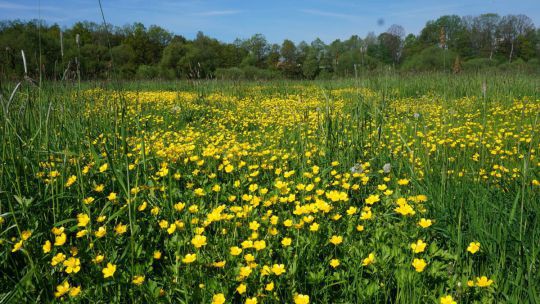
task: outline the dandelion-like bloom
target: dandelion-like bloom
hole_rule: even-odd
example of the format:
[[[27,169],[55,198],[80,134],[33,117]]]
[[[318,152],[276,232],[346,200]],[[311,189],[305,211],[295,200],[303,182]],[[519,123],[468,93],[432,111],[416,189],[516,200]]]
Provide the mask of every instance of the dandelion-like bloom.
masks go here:
[[[298,294],[294,296],[294,303],[297,304],[309,304],[310,300],[309,296],[308,295]]]
[[[239,285],[236,289],[236,291],[240,294],[242,294],[246,292],[247,288],[247,286],[246,285],[242,283],[242,284]]]
[[[419,226],[423,228],[427,228],[431,226],[432,224],[432,220],[430,219],[421,218],[419,222],[418,223]]]
[[[221,304],[225,303],[226,299],[223,293],[219,293],[219,294],[214,295],[212,299],[212,304]]]
[[[271,269],[271,270],[275,275],[279,276],[287,271],[284,264],[274,264]]]
[[[56,287],[56,291],[54,295],[58,298],[63,296],[64,295],[69,292],[70,288],[70,286],[69,282],[65,281],[64,282]]]
[[[419,272],[423,272],[423,271],[427,265],[427,264],[424,259],[419,259],[415,258],[412,263],[412,265],[415,269],[415,271]]]
[[[421,240],[419,240],[415,243],[412,243],[410,246],[414,253],[419,253],[424,252],[425,248],[427,244]]]
[[[344,237],[340,236],[333,235],[330,239],[330,243],[335,244],[333,245],[338,245],[342,243],[343,242],[343,238]]]
[[[451,295],[447,295],[440,298],[440,304],[457,304],[456,301],[454,301],[453,297]]]
[[[143,284],[145,280],[145,276],[141,275],[137,275],[133,277],[132,282],[135,285],[141,285]]]
[[[246,300],[245,304],[257,304],[258,302],[256,297],[254,297],[250,298],[246,299]]]
[[[362,265],[365,266],[367,266],[374,263],[375,261],[375,255],[374,253],[370,253],[365,259],[363,259]]]
[[[480,250],[480,243],[478,242],[471,242],[467,248],[467,251],[471,253],[472,254],[474,254]]]
[[[80,259],[74,257],[70,257],[70,258],[64,261],[63,264],[65,268],[65,272],[69,274],[70,273],[75,273],[79,272],[81,268],[80,263]]]
[[[203,246],[207,245],[207,240],[206,236],[200,235],[196,235],[191,241],[195,248],[200,248]]]
[[[489,287],[493,282],[493,280],[489,279],[485,276],[481,276],[483,277],[477,278],[476,282],[476,286],[481,287]]]
[[[106,267],[102,269],[103,277],[105,278],[112,277],[116,271],[116,265],[109,263],[108,263]]]
[[[186,254],[184,258],[182,260],[183,263],[188,264],[193,263],[196,259],[197,258],[196,254]]]

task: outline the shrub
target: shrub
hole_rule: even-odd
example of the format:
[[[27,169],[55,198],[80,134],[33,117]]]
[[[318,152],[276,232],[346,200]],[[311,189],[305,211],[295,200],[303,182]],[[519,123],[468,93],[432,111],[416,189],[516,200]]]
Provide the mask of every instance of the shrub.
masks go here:
[[[455,61],[456,55],[453,51],[448,50],[444,50],[438,47],[433,46],[424,50],[418,54],[414,55],[408,59],[403,63],[402,69],[409,71],[430,71],[445,70],[450,71],[452,67],[453,62]]]

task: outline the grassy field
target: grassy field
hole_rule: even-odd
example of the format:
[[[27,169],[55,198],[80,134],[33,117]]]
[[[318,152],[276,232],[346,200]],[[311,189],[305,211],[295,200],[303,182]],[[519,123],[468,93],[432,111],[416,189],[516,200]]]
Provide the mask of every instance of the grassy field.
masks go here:
[[[540,165],[539,152],[540,78],[522,75],[458,75],[431,74],[394,76],[389,75],[340,81],[248,83],[224,82],[145,82],[68,85],[45,83],[40,88],[26,84],[3,87],[0,120],[0,303],[63,302],[134,303],[540,303]]]

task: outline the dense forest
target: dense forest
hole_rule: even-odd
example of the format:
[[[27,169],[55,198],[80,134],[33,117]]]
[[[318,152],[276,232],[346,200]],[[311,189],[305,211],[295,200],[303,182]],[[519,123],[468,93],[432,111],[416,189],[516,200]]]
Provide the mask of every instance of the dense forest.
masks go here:
[[[0,79],[17,79],[25,74],[25,60],[27,77],[57,80],[122,78],[129,79],[219,78],[232,79],[268,79],[281,77],[300,79],[351,77],[367,71],[376,71],[388,67],[401,71],[446,71],[455,73],[488,69],[505,70],[516,70],[534,73],[540,71],[540,32],[529,17],[522,15],[511,15],[483,14],[478,16],[467,16],[447,15],[428,22],[418,35],[407,34],[400,25],[393,25],[381,34],[370,33],[364,38],[354,35],[346,40],[336,40],[328,44],[319,39],[308,43],[304,41],[297,43],[287,39],[280,44],[269,43],[262,33],[228,43],[209,37],[200,32],[193,41],[155,25],[147,27],[140,23],[118,27],[87,22],[79,22],[68,28],[63,28],[56,24],[49,25],[37,20],[27,21],[0,21]]]

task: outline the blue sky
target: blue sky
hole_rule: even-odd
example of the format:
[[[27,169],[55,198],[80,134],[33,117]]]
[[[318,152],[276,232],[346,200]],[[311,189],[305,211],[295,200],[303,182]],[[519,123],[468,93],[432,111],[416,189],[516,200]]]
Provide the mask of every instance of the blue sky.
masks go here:
[[[246,38],[255,33],[263,33],[270,42],[281,42],[285,37],[297,42],[302,40],[311,41],[318,37],[328,43],[337,38],[345,39],[354,34],[364,36],[371,31],[378,33],[383,31],[392,24],[401,24],[408,33],[418,33],[426,21],[446,14],[473,15],[489,12],[501,14],[525,14],[532,18],[538,28],[540,24],[540,0],[449,0],[445,1],[425,0],[359,0],[355,1],[335,0],[269,0],[265,1],[249,0],[215,0],[211,1],[193,0],[176,1],[170,0],[102,0],[106,21],[119,26],[139,20],[146,25],[157,24],[177,34],[193,38],[199,30],[222,41],[230,42],[237,38]],[[0,19],[31,19],[40,17],[47,22],[68,26],[77,21],[84,20],[102,22],[97,0],[0,0]]]

